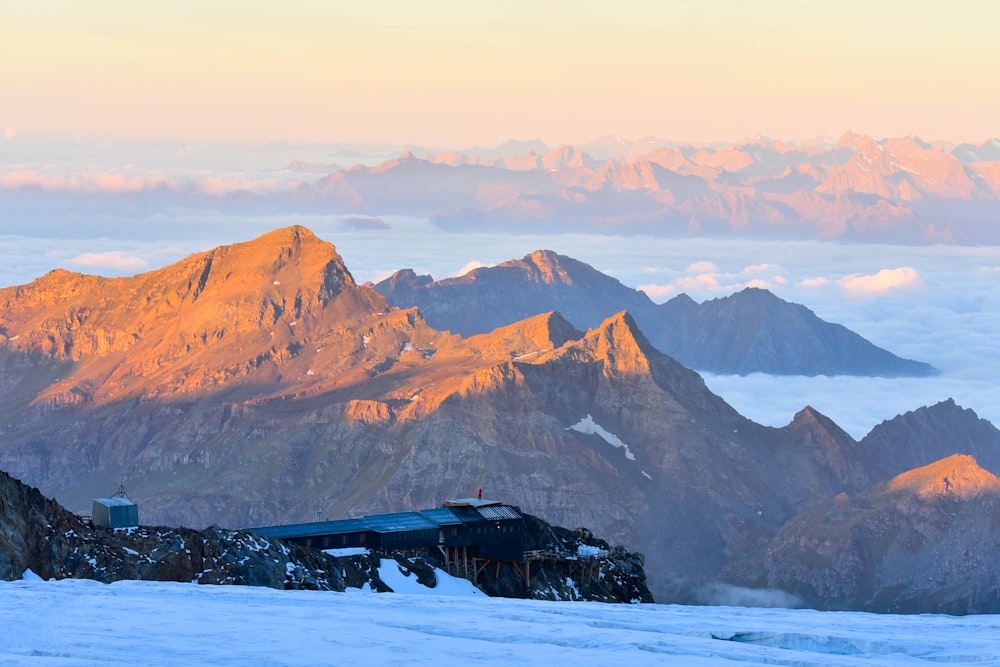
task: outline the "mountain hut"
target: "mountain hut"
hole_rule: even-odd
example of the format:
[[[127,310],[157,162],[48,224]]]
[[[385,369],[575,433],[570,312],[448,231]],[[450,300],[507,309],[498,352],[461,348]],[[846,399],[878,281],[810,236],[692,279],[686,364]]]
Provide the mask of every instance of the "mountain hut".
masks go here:
[[[138,508],[135,502],[123,495],[116,495],[109,498],[98,498],[94,500],[92,511],[92,523],[95,527],[114,528],[126,528],[139,526],[138,513]]]
[[[262,527],[250,529],[263,536],[321,549],[364,547],[374,550],[402,550],[422,548],[465,548],[469,554],[495,560],[519,560],[523,557],[525,526],[519,508],[496,501],[473,499],[448,500],[442,507],[427,510],[366,516],[353,519]]]

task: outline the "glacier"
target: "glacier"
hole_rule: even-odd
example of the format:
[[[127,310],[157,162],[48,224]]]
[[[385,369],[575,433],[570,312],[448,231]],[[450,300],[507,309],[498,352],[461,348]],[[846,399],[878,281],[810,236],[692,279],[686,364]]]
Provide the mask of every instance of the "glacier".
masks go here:
[[[55,665],[310,665],[491,665],[572,664],[576,667],[616,664],[635,666],[672,664],[885,665],[946,662],[953,664],[1000,664],[1000,616],[885,615],[788,609],[660,605],[614,605],[586,602],[550,602],[477,597],[472,587],[439,575],[439,587],[418,593],[413,579],[388,573],[401,592],[380,594],[356,589],[343,593],[135,581],[104,584],[86,580],[43,581],[30,575],[22,581],[0,582],[0,665]]]

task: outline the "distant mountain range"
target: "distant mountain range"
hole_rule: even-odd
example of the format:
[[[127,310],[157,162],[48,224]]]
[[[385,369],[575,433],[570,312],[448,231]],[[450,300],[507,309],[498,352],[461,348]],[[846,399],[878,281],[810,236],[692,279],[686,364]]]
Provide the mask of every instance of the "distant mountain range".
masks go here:
[[[319,509],[329,518],[438,506],[442,499],[470,494],[476,489],[566,526],[582,526],[645,554],[650,587],[658,601],[696,601],[702,584],[719,580],[757,587],[781,586],[813,607],[1000,612],[996,570],[967,555],[969,540],[918,539],[920,535],[946,537],[1000,496],[986,471],[999,473],[1000,431],[950,400],[896,417],[857,442],[823,415],[806,406],[786,427],[770,428],[751,422],[707,389],[699,375],[652,346],[631,314],[619,311],[582,333],[555,312],[538,315],[467,338],[430,327],[417,309],[394,309],[376,290],[357,284],[333,246],[301,227],[289,227],[245,243],[222,246],[135,277],[108,279],[56,270],[24,286],[0,289],[0,467],[80,512],[125,479],[146,523],[238,527],[310,520]],[[998,539],[1000,520],[975,519],[974,527],[987,545]],[[825,511],[859,508],[841,516],[828,548],[823,540]],[[876,515],[865,509],[884,498],[900,509]],[[836,562],[838,582],[825,583],[824,562]]]
[[[436,281],[406,268],[374,286],[394,307],[418,307],[430,326],[467,336],[486,332],[544,312],[557,311],[578,329],[585,330],[622,310],[628,310],[646,336],[657,348],[695,370],[729,374],[754,373],[816,375],[921,376],[937,372],[929,364],[899,358],[839,325],[826,323],[805,307],[783,301],[765,289],[749,288],[728,297],[698,304],[684,293],[658,306],[642,292],[626,286],[582,262],[550,251],[537,251],[521,259],[472,270],[463,276]]]
[[[510,142],[494,150],[417,154],[409,153],[373,167],[358,166],[333,172],[294,192],[293,200],[329,210],[380,215],[398,213],[432,216],[440,226],[457,231],[489,226],[511,231],[594,231],[664,235],[729,236],[792,239],[832,239],[913,243],[1000,243],[1000,139],[977,145],[930,144],[915,137],[879,140],[848,132],[837,141],[794,144],[763,138],[734,144],[709,146],[677,145],[650,139],[627,143],[609,137],[584,146],[547,147],[537,142]]]
[[[293,160],[265,175],[234,180],[185,176],[138,178],[136,191],[115,189],[118,176],[52,179],[41,170],[12,178],[3,186],[5,205],[0,214],[14,223],[30,220],[42,230],[67,232],[55,219],[69,212],[102,220],[128,218],[159,212],[175,216],[177,207],[227,214],[261,213],[383,217],[401,215],[428,218],[444,230],[458,232],[487,229],[510,233],[583,233],[794,240],[808,239],[907,244],[1000,244],[1000,139],[957,145],[911,137],[877,139],[847,131],[840,139],[795,143],[760,137],[734,143],[687,145],[651,138],[629,141],[607,136],[583,145],[548,146],[539,141],[509,141],[494,148],[444,152],[412,148],[378,164],[343,165],[347,160],[371,158],[340,145],[336,162]],[[396,149],[382,146],[379,156]]]

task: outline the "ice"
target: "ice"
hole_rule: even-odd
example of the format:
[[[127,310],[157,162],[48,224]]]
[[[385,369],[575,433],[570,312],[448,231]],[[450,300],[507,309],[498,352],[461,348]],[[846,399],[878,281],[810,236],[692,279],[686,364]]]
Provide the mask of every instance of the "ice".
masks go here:
[[[592,557],[600,557],[607,556],[607,551],[594,546],[580,544],[577,549],[577,553],[579,556]]]
[[[381,559],[379,570],[379,577],[396,593],[402,593],[413,595],[458,596],[488,597],[469,581],[451,576],[435,567],[435,574],[437,583],[432,589],[419,583],[415,574],[403,572],[400,566],[395,560],[387,559]]]
[[[322,550],[328,554],[337,557],[344,557],[364,555],[368,555],[368,549],[364,547],[351,547],[347,548],[331,549]]]
[[[377,594],[352,588],[348,593],[273,590],[265,588],[129,581],[107,585],[85,580],[42,581],[36,578],[0,583],[0,663],[6,666],[135,664],[150,665],[315,665],[319,664],[532,665],[721,665],[738,663],[796,665],[1000,664],[1000,616],[907,616],[802,610],[529,601],[453,595]],[[380,571],[396,585],[415,585],[415,576],[405,577],[393,561],[385,561]],[[449,580],[439,573],[439,588]]]

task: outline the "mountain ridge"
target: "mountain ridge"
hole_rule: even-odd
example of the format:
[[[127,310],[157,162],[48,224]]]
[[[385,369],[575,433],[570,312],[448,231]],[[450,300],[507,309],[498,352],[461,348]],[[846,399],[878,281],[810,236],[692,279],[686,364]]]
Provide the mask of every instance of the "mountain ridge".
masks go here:
[[[538,250],[518,260],[509,260],[492,267],[475,268],[462,276],[435,281],[429,276],[418,276],[410,269],[402,269],[374,286],[394,307],[417,307],[432,326],[467,336],[488,331],[542,312],[556,310],[577,328],[590,328],[622,308],[629,311],[656,347],[697,370],[744,375],[755,372],[777,374],[824,375],[919,376],[937,373],[929,364],[900,358],[876,346],[842,326],[825,322],[804,306],[783,301],[764,288],[748,288],[727,297],[697,303],[684,293],[658,306],[645,293],[633,289],[579,261],[548,250]]]

